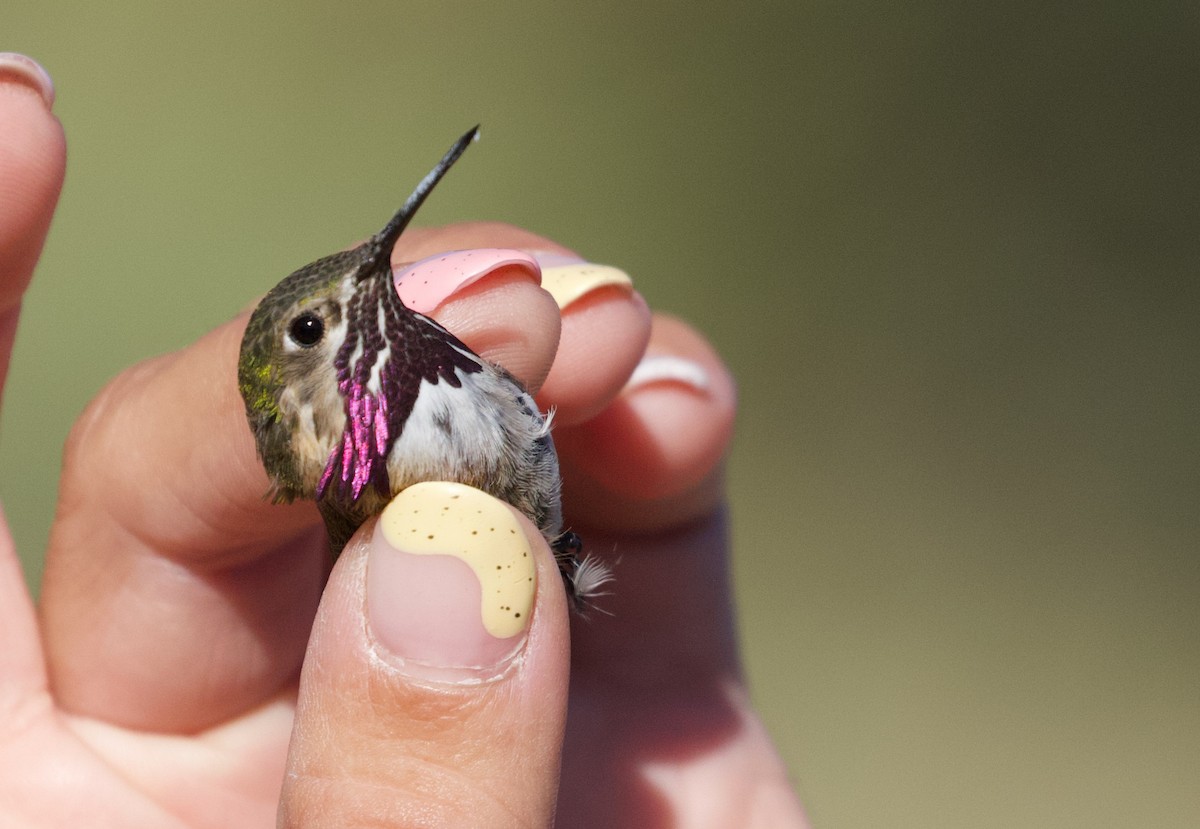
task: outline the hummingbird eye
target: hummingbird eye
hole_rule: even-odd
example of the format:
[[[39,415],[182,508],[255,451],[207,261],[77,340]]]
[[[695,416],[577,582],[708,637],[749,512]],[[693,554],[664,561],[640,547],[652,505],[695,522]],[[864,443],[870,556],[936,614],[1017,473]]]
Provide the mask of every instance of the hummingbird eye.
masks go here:
[[[325,323],[317,314],[305,313],[293,319],[288,329],[289,338],[299,346],[307,348],[318,344],[325,333]]]

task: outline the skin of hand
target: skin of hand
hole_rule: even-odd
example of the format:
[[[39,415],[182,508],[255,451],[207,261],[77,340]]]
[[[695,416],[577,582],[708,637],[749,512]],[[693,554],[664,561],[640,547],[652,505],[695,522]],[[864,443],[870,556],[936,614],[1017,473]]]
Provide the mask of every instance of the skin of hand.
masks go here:
[[[601,284],[562,308],[524,272],[503,269],[453,294],[431,314],[483,356],[502,364],[557,412],[555,433],[563,468],[567,524],[616,565],[616,580],[593,618],[572,620],[546,542],[524,517],[486,495],[478,505],[532,554],[536,588],[510,653],[479,643],[479,591],[463,600],[420,594],[422,566],[456,584],[478,585],[454,557],[410,555],[394,539],[421,524],[367,522],[332,569],[313,504],[271,505],[234,379],[244,313],[180,352],[135,365],[106,387],[80,418],[67,443],[39,608],[29,598],[6,524],[0,530],[0,813],[19,826],[168,827],[337,826],[492,826],[782,827],[806,825],[800,805],[746,693],[739,668],[729,585],[721,463],[731,435],[736,394],[726,369],[704,339],[679,320],[651,314],[635,291]],[[0,357],[7,368],[20,304],[50,223],[65,168],[65,142],[37,76],[0,62]],[[406,232],[392,258],[405,263],[442,250],[500,247],[567,255],[571,252],[532,233],[495,223]],[[440,489],[428,503],[451,509]]]

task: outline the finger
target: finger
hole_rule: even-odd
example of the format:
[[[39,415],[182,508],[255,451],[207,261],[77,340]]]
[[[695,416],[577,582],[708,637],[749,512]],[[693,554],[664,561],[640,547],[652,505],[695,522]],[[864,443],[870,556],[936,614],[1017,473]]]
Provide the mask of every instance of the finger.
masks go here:
[[[306,658],[279,820],[281,826],[548,826],[553,817],[566,698],[568,655],[565,595],[549,549],[534,527],[509,506],[463,484],[417,484],[398,495],[376,523],[363,528],[338,562],[323,600]]]
[[[701,335],[679,320],[657,314],[646,355],[624,392],[600,416],[556,434],[564,476],[564,502],[569,526],[579,530],[589,551],[617,556],[615,588],[602,602],[606,614],[579,628],[576,667],[586,676],[592,670],[612,677],[646,675],[686,678],[737,674],[728,585],[725,574],[726,539],[720,506],[723,494],[721,461],[731,441],[736,392],[727,369]]]
[[[557,425],[564,427],[588,420],[608,405],[625,384],[644,352],[650,333],[650,312],[642,297],[633,290],[630,278],[618,268],[587,263],[574,256],[542,253],[537,256],[543,265],[542,282],[562,310],[562,333],[555,361],[538,397],[542,406],[555,409]]]
[[[604,408],[624,385],[644,351],[649,332],[650,314],[644,301],[633,289],[630,277],[615,267],[590,264],[561,248],[549,249],[526,231],[493,223],[476,226],[479,238],[510,239],[509,244],[524,244],[528,253],[511,250],[475,249],[453,253],[439,252],[416,264],[395,262],[397,289],[407,305],[423,314],[433,312],[452,332],[469,332],[480,325],[497,330],[507,323],[508,349],[498,351],[489,357],[517,373],[545,408],[554,408],[558,424],[570,424],[588,419]],[[497,275],[522,277],[543,287],[562,313],[562,332],[552,366],[530,366],[530,355],[542,355],[543,342],[522,343],[519,332],[528,337],[544,336],[549,330],[530,328],[528,319],[497,314],[487,303],[474,301],[481,273],[488,275],[487,294],[494,294]],[[458,304],[465,304],[466,313],[459,312]]]
[[[236,383],[236,364],[245,317],[240,317],[181,352],[136,366],[105,389],[79,420],[69,439],[60,486],[60,508],[51,532],[41,605],[52,682],[62,704],[70,710],[143,729],[184,732],[205,728],[262,701],[294,681],[329,562],[326,544],[311,502],[279,507],[263,500],[269,484],[255,453]],[[558,309],[541,289],[518,273],[489,277],[435,313],[448,326],[458,327],[468,346],[479,340],[485,356],[513,349],[505,330],[533,355],[519,372],[545,375],[558,339]],[[503,243],[504,227],[488,225],[406,234],[396,259],[419,259],[432,245],[462,248]],[[489,329],[490,318],[523,319],[529,332],[506,323]],[[472,304],[490,303],[489,313],[471,313]],[[529,235],[514,233],[517,244],[529,242]]]
[[[25,582],[20,560],[16,553],[6,519],[0,514],[0,641],[4,641],[4,647],[0,649],[0,722],[20,721],[17,713],[37,694],[45,693],[45,673],[39,646],[39,639],[33,606]]]
[[[543,384],[559,342],[559,328],[555,304],[549,293],[531,290],[540,284],[540,270],[534,257],[512,248],[493,248],[441,251],[416,261],[393,261],[393,281],[401,301],[411,310],[432,317],[490,361],[503,366],[534,393]],[[493,223],[470,226],[482,238],[503,238],[505,226]],[[532,292],[542,302],[538,314],[530,315],[525,304],[533,302]],[[529,232],[511,227],[513,241],[528,240]],[[512,302],[511,293],[519,292],[524,303]]]
[[[572,526],[580,528],[588,551],[615,556],[615,581],[598,614],[573,630],[572,704],[565,747],[559,818],[565,826],[666,825],[804,826],[804,817],[783,767],[751,705],[741,679],[728,575],[728,536],[723,501],[722,462],[731,440],[736,398],[732,377],[702,336],[677,319],[656,315],[647,352],[619,397],[593,420],[560,431],[556,438],[564,468],[564,499]]]
[[[53,86],[44,70],[29,58],[11,53],[0,53],[0,387],[6,374],[21,296],[28,284],[45,239],[61,187],[65,168],[65,142],[60,124],[49,110],[53,100]]]
[[[3,386],[15,334],[21,299],[43,245],[61,187],[65,165],[65,144],[60,124],[50,112],[54,87],[43,69],[27,57],[0,52],[0,390]],[[6,521],[0,515],[0,642],[0,712],[12,712],[29,701],[31,693],[43,691],[45,679],[33,609]],[[0,714],[0,721],[19,721],[19,717]]]
[[[570,525],[583,530],[593,526],[615,534],[660,532],[713,513],[722,496],[721,463],[732,438],[737,393],[730,373],[703,337],[684,323],[666,315],[655,315],[647,349],[620,395],[597,416],[581,424],[559,428],[555,433],[564,479],[564,503]]]
[[[602,600],[605,612],[572,629],[572,678],[570,713],[565,743],[559,806],[560,824],[579,827],[667,825],[694,826],[802,827],[805,819],[784,768],[752,706],[740,675],[728,577],[727,532],[724,515],[717,513],[667,533],[629,537],[589,533],[584,539],[591,549],[615,549],[620,556],[611,593]]]

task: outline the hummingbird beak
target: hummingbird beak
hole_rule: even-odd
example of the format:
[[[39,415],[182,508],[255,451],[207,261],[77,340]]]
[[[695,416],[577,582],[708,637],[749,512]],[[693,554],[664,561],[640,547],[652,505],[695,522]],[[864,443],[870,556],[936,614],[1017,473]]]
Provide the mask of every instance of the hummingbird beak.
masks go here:
[[[478,124],[457,140],[436,166],[428,173],[385,227],[365,243],[366,257],[358,272],[357,279],[362,279],[390,265],[391,252],[398,238],[432,190],[473,141],[478,139],[480,128]]]

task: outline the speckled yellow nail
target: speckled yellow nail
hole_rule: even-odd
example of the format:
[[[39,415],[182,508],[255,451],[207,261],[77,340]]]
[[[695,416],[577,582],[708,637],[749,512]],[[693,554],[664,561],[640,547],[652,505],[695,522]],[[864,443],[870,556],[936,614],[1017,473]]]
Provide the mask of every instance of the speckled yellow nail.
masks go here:
[[[429,678],[454,681],[500,671],[522,647],[531,616],[537,585],[533,548],[509,506],[479,490],[458,483],[430,482],[413,485],[400,493],[382,513],[371,542],[367,576],[367,617],[376,640],[405,668]]]
[[[542,268],[542,287],[552,295],[560,308],[564,309],[582,297],[603,287],[612,286],[632,290],[633,284],[628,274],[616,267],[589,263],[573,263]]]

